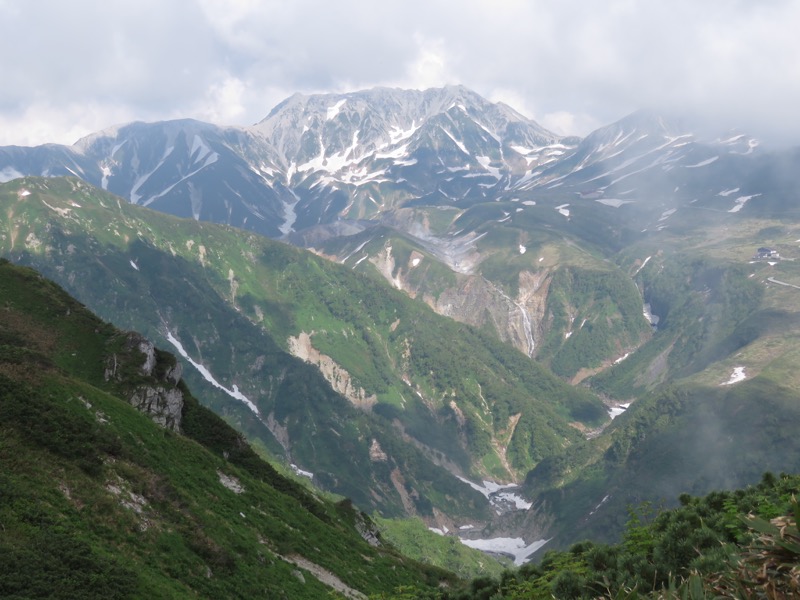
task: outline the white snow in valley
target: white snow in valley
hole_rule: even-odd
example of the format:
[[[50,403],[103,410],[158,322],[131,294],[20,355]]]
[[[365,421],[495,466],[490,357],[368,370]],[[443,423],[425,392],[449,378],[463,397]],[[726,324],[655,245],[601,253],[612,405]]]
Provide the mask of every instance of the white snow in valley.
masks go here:
[[[738,187],[730,189],[724,190],[718,193],[717,195],[722,197],[726,197],[730,195],[739,191],[741,189]]]
[[[469,155],[469,153],[463,143],[455,138],[452,134],[445,129],[441,127],[440,128],[457,146],[463,153]]]
[[[492,497],[498,500],[507,502],[513,504],[517,510],[527,510],[531,508],[532,504],[519,496],[510,492],[498,492],[492,495]]]
[[[517,510],[527,510],[533,505],[523,498],[513,493],[505,490],[519,487],[515,484],[500,484],[488,480],[484,480],[481,485],[459,476],[458,479],[465,483],[483,495],[494,505],[509,503],[513,504]]]
[[[516,152],[520,154],[525,155],[529,154],[537,150],[533,148],[529,148],[522,146],[512,144],[508,146]]]
[[[636,276],[647,264],[650,260],[651,260],[652,256],[648,256],[642,263],[635,272],[633,276]]]
[[[499,168],[492,167],[490,166],[491,158],[486,156],[475,156],[476,160],[482,165],[484,169],[497,179],[501,179],[502,177],[501,173]]]
[[[740,211],[749,200],[762,194],[758,193],[757,194],[742,196],[736,198],[734,207],[727,212],[731,213],[735,213]]]
[[[625,403],[627,404],[623,404],[616,406],[608,408],[608,413],[611,419],[614,419],[626,411],[630,407],[630,403]]]
[[[515,565],[520,566],[525,563],[530,556],[549,541],[542,539],[526,545],[525,541],[521,538],[513,538],[500,537],[488,539],[462,539],[461,542],[469,547],[488,552],[499,553],[512,556],[514,560]]]
[[[648,321],[652,326],[657,326],[661,318],[657,315],[654,315],[651,311],[651,305],[648,303],[643,303],[643,315]]]
[[[535,206],[536,204],[536,202],[531,200],[524,200],[526,201],[522,201],[522,204],[526,206]]]
[[[613,362],[614,365],[618,364],[622,362],[631,355],[629,351],[628,353],[626,353],[622,356],[617,359]]]
[[[297,216],[295,208],[300,199],[295,196],[295,200],[293,202],[289,201],[283,201],[284,217],[284,223],[279,227],[279,231],[285,236],[289,235],[293,230],[294,223],[296,222]]]
[[[521,244],[519,246],[519,253],[521,254],[525,254],[527,250],[526,246]]]
[[[718,157],[720,156],[715,156],[711,158],[692,165],[687,165],[686,168],[697,168],[709,165],[713,163],[720,158]]]
[[[352,269],[354,269],[362,262],[367,259],[369,255],[367,254],[365,254],[365,255],[356,261],[353,266]]]
[[[421,261],[421,259],[419,258],[415,258],[411,260],[412,267],[415,267],[419,265]]]
[[[194,361],[188,354],[179,340],[174,337],[170,331],[167,331],[167,339],[176,349],[182,357],[186,360],[210,383],[215,387],[221,390],[231,397],[241,401],[246,404],[251,411],[259,415],[257,407],[245,396],[239,391],[238,386],[234,384],[232,389],[228,389],[219,383],[205,366]]]
[[[29,196],[31,193],[30,191],[26,189],[22,189],[18,194],[18,196],[23,197]]]
[[[139,271],[140,270],[137,264],[132,260],[130,260],[130,265],[137,271]]]
[[[400,159],[405,157],[408,149],[408,144],[403,144],[394,149],[384,153],[377,153],[374,155],[376,159]]]
[[[195,134],[190,152],[190,156],[193,160],[193,162],[199,162],[212,154],[214,158],[207,164],[210,164],[218,159],[218,155],[209,148],[205,142],[201,139],[199,135]]]
[[[474,528],[474,525],[470,524],[466,524],[459,527],[459,530],[465,531],[463,530],[469,530]]]
[[[334,104],[333,106],[327,108],[326,115],[326,120],[331,120],[335,118],[339,113],[342,106],[346,103],[346,99],[342,99]]]
[[[394,162],[394,166],[412,166],[418,163],[418,159],[410,159],[408,160],[398,160]],[[397,179],[394,183],[399,183],[406,180],[404,179]]]
[[[678,209],[672,208],[674,209],[670,209],[663,212],[658,220],[659,222],[663,221],[667,219],[674,214],[677,210]]]
[[[390,144],[394,145],[401,141],[411,137],[419,128],[414,121],[410,128],[405,130],[395,125],[389,132],[390,140]]]
[[[745,367],[741,366],[739,367],[735,367],[728,381],[721,384],[722,385],[731,385],[737,383],[746,379]]]
[[[445,532],[441,529],[432,527],[428,527],[428,530],[441,536],[445,536]]]
[[[609,198],[600,198],[595,200],[595,201],[604,205],[611,206],[611,207],[618,208],[625,204],[634,203],[634,200],[613,199]]]
[[[606,495],[601,501],[589,514],[590,516],[595,513],[596,513],[598,509],[604,505],[610,498],[610,495]]]
[[[556,207],[555,208],[560,214],[568,218],[570,216],[570,212],[568,208],[569,204],[563,204]]]
[[[289,464],[295,474],[312,479],[314,476],[312,472],[306,471],[300,468],[295,464]]]

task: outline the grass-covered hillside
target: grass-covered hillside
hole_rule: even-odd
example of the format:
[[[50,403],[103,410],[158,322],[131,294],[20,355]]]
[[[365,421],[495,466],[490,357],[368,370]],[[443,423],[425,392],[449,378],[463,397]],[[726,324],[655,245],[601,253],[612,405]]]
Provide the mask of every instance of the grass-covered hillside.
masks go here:
[[[541,193],[526,199],[500,198],[466,208],[421,205],[384,213],[380,225],[369,226],[355,234],[327,238],[320,232],[297,240],[360,271],[383,279],[447,317],[484,329],[549,367],[559,376],[578,382],[612,364],[617,358],[638,348],[650,337],[650,327],[642,313],[642,296],[631,277],[613,262],[625,227],[602,212],[567,218],[552,207],[555,197],[543,202]]]
[[[36,272],[0,261],[0,542],[0,595],[4,598],[309,598],[361,598],[410,585],[431,589],[454,584],[454,575],[403,557],[381,540],[377,528],[347,500],[336,504],[283,477],[256,455],[237,432],[199,403],[179,377],[174,356],[149,346],[142,337],[116,330]],[[161,400],[168,399],[174,420],[167,426],[159,425]],[[150,401],[137,410],[132,404],[145,395]]]
[[[629,357],[583,382],[618,403],[632,404],[600,435],[539,463],[526,480],[542,506],[555,513],[560,544],[586,537],[597,540],[619,539],[626,517],[626,506],[644,501],[669,505],[682,493],[702,494],[714,489],[732,489],[756,482],[764,471],[800,472],[800,447],[796,433],[800,424],[800,382],[797,369],[800,346],[800,295],[795,285],[800,285],[797,243],[800,230],[790,213],[781,218],[738,218],[734,215],[718,215],[703,228],[689,216],[646,242],[625,250],[618,258],[640,287],[653,315],[660,317],[651,339]],[[779,257],[757,258],[758,247],[773,248]]]
[[[583,439],[578,427],[596,427],[609,419],[601,402],[589,390],[573,388],[491,334],[448,320],[379,281],[295,248],[223,226],[177,219],[137,207],[75,179],[29,179],[5,183],[0,191],[3,254],[15,261],[37,267],[106,319],[128,328],[140,330],[163,345],[179,342],[185,354],[185,376],[207,404],[242,431],[261,450],[282,456],[312,474],[317,485],[349,497],[361,508],[378,508],[386,515],[411,514],[452,527],[461,519],[488,520],[493,514],[485,498],[453,475],[508,481],[520,478],[539,461]],[[205,375],[188,364],[190,360],[205,369]]]

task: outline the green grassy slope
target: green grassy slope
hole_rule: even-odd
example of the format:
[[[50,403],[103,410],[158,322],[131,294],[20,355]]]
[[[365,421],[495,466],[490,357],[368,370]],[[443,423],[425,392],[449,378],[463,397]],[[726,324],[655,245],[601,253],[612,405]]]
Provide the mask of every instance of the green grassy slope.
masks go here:
[[[198,404],[184,384],[183,433],[163,429],[118,396],[131,386],[154,384],[138,370],[143,354],[118,352],[125,335],[99,319],[36,272],[0,262],[0,460],[0,595],[7,598],[130,598],[227,597],[320,598],[334,593],[307,570],[325,569],[347,587],[369,594],[423,582],[432,587],[454,581],[451,574],[405,559],[388,546],[371,546],[358,531],[370,530],[369,520],[345,501],[335,505],[282,476],[260,459],[230,426]],[[130,372],[134,377],[106,381],[104,374],[112,353],[118,362],[119,372]]]
[[[263,450],[285,456],[313,474],[322,487],[350,497],[362,508],[375,507],[387,514],[415,514],[431,518],[434,507],[452,516],[476,519],[489,518],[486,500],[446,471],[506,480],[520,476],[542,459],[582,439],[570,421],[594,426],[608,419],[600,401],[587,390],[573,388],[487,334],[445,319],[380,282],[292,247],[229,228],[173,218],[134,206],[76,180],[31,178],[4,184],[0,195],[5,211],[1,219],[3,253],[14,260],[41,269],[105,318],[163,341],[168,331],[229,390],[234,385],[258,406],[259,416],[226,394],[208,386],[188,365],[185,376],[206,402]],[[332,390],[315,369],[286,353],[306,335],[314,351],[330,358],[328,379],[350,396],[350,402]]]

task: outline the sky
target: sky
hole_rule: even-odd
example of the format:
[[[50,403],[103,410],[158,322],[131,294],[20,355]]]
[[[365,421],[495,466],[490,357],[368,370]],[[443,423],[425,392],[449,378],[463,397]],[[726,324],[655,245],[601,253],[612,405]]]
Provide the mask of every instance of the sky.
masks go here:
[[[764,139],[800,145],[800,0],[283,0],[0,0],[0,145],[70,144],[88,133],[125,122],[193,118],[224,125],[250,125],[264,118],[275,104],[294,93],[341,93],[379,86],[419,89],[460,83],[493,101],[503,101],[556,133],[582,136],[641,108],[693,117],[713,130],[738,129]]]

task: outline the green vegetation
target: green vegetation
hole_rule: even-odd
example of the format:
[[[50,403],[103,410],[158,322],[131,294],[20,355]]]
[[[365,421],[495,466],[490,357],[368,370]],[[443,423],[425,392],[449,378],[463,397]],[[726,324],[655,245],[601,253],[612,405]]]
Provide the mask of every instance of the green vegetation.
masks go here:
[[[551,356],[550,363],[553,372],[564,377],[572,377],[582,368],[600,367],[609,357],[617,356],[639,346],[649,333],[649,326],[642,316],[641,298],[636,288],[629,279],[617,270],[609,271],[591,271],[584,269],[562,268],[553,275],[548,302],[548,319],[552,322],[550,334],[539,354],[543,358]],[[565,339],[564,332],[569,332],[569,337]]]
[[[409,512],[391,477],[395,469],[402,473],[410,496],[418,499],[413,512],[425,516],[434,508],[461,519],[486,519],[490,513],[484,498],[437,465],[445,459],[472,477],[487,476],[504,481],[520,478],[541,460],[582,439],[572,421],[595,427],[608,419],[602,404],[589,390],[574,389],[491,335],[441,317],[399,291],[388,289],[383,280],[364,276],[296,248],[222,226],[177,219],[132,206],[75,179],[26,179],[5,183],[0,194],[14,215],[3,214],[2,252],[18,263],[30,265],[56,280],[105,319],[166,344],[166,331],[181,340],[186,351],[230,390],[234,385],[258,406],[259,415],[207,382],[189,365],[183,374],[202,402],[274,457],[290,454],[293,462],[313,472],[317,485],[351,499],[360,507],[393,516]],[[325,380],[318,369],[288,354],[304,333],[313,349],[335,365]],[[369,452],[374,440],[387,456],[386,461],[371,460]],[[408,261],[411,249],[398,244],[397,252]],[[349,400],[331,388],[330,382],[349,396]],[[23,198],[17,194],[23,186],[30,193]]]
[[[567,551],[548,551],[539,564],[530,564],[496,578],[483,577],[474,580],[465,589],[442,591],[436,597],[442,600],[507,600],[621,598],[701,599],[715,597],[738,598],[791,598],[800,591],[800,535],[796,527],[800,509],[795,499],[800,489],[800,477],[767,473],[758,485],[730,492],[715,492],[702,497],[680,496],[680,508],[655,513],[647,503],[631,510],[622,541],[612,546],[585,541],[572,545]],[[374,597],[385,599],[411,598],[407,589]]]
[[[461,543],[457,537],[449,536],[442,536],[430,531],[425,523],[419,519],[388,519],[376,518],[376,523],[381,532],[382,538],[410,558],[446,569],[457,574],[464,579],[489,576],[499,577],[507,566],[496,559]]]
[[[412,584],[432,589],[455,582],[453,574],[403,558],[389,544],[370,545],[362,533],[376,528],[347,501],[334,504],[282,476],[255,455],[235,430],[200,405],[183,384],[182,434],[163,429],[120,397],[121,390],[160,385],[158,369],[151,378],[141,370],[143,354],[119,352],[125,335],[95,317],[50,282],[31,271],[0,260],[0,445],[0,596],[7,598],[136,598],[229,597],[320,598],[334,593],[307,570],[325,569],[350,588],[374,594]],[[106,367],[113,355],[118,374],[107,381]],[[131,372],[133,380],[117,376]]]

